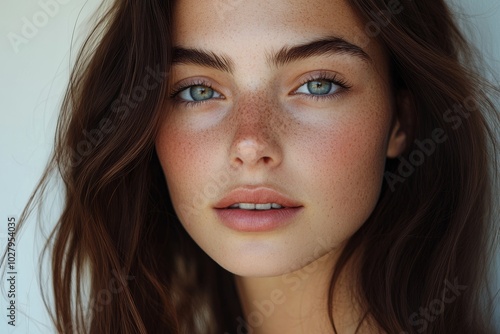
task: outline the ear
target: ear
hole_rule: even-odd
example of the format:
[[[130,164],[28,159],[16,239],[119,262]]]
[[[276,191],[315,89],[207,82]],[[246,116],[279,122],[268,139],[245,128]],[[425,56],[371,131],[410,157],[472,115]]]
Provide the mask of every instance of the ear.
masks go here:
[[[410,140],[413,136],[414,122],[414,111],[412,97],[409,91],[404,89],[398,91],[395,103],[395,109],[387,150],[387,158],[395,158],[403,153],[409,146]]]

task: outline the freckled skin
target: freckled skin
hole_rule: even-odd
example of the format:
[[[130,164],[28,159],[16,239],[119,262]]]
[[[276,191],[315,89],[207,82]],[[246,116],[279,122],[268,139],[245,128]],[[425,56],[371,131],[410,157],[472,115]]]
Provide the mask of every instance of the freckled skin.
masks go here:
[[[174,86],[182,80],[201,77],[210,82],[213,88],[223,95],[223,99],[213,99],[197,106],[176,103],[168,110],[156,142],[156,147],[167,181],[174,207],[184,227],[203,250],[224,268],[240,276],[275,276],[297,269],[297,262],[305,265],[342,246],[362,225],[374,209],[381,189],[385,160],[388,155],[397,156],[402,149],[401,140],[391,126],[395,110],[393,95],[389,87],[387,57],[380,45],[373,41],[364,48],[373,61],[363,62],[348,55],[323,56],[304,59],[279,67],[270,66],[265,57],[287,45],[301,44],[325,36],[340,36],[353,43],[356,39],[352,32],[363,23],[345,1],[294,1],[291,7],[289,1],[242,1],[222,19],[212,2],[184,0],[177,4],[174,14],[174,44],[211,51],[231,58],[234,68],[233,74],[192,64],[174,65],[169,82]],[[304,211],[290,224],[274,231],[246,233],[234,231],[219,223],[213,207],[232,187],[250,184],[267,184],[304,205]],[[352,88],[332,99],[319,101],[294,94],[305,74],[324,69],[338,73],[349,82]],[[228,182],[214,182],[214,175],[229,175]],[[330,241],[329,246],[317,251],[320,239]]]

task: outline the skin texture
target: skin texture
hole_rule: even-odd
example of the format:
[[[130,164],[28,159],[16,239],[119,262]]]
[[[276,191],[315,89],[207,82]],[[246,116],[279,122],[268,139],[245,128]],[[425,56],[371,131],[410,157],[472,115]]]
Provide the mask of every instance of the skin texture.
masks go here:
[[[255,322],[254,333],[273,332],[273,328],[309,332],[313,327],[320,331],[328,327],[325,303],[330,270],[334,266],[336,257],[346,242],[363,224],[375,207],[381,188],[386,157],[395,157],[404,150],[405,137],[395,116],[397,103],[390,86],[388,60],[383,48],[374,39],[362,47],[371,60],[347,54],[330,54],[309,57],[278,66],[269,61],[269,57],[283,48],[337,35],[356,45],[362,21],[345,1],[315,1],[313,7],[309,1],[295,1],[292,7],[288,1],[243,1],[230,10],[222,13],[213,3],[184,0],[177,4],[174,15],[174,46],[194,48],[214,53],[229,60],[233,69],[232,73],[191,63],[174,64],[170,76],[171,88],[208,83],[217,92],[216,97],[201,104],[186,104],[177,97],[165,112],[165,119],[156,141],[156,147],[166,178],[173,205],[183,226],[202,249],[224,268],[236,275],[242,301],[247,315],[255,309],[255,302],[269,299],[272,291],[277,289],[283,292],[286,303],[274,303],[273,313],[262,324]],[[231,230],[220,223],[212,207],[233,188],[246,185],[263,185],[274,189],[301,203],[305,208],[288,226],[267,232],[239,232]],[[352,88],[338,90],[334,98],[315,99],[296,90],[319,73],[335,74]],[[345,330],[354,324],[356,318],[341,308],[341,299],[337,299]]]

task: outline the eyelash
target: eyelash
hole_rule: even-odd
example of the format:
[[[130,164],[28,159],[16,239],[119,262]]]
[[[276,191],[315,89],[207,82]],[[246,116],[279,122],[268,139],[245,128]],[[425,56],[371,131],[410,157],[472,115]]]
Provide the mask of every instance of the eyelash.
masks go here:
[[[335,85],[340,87],[338,91],[332,94],[324,95],[320,95],[297,93],[298,94],[303,95],[316,101],[320,100],[329,99],[333,99],[337,98],[342,94],[352,88],[352,86],[346,80],[341,78],[336,74],[332,74],[325,72],[321,72],[318,74],[314,74],[303,80],[299,86],[295,89],[297,90],[305,84],[312,81],[323,81],[321,80],[329,81]]]
[[[312,75],[306,79],[302,81],[300,85],[296,89],[296,90],[305,84],[312,81],[321,81],[323,80],[332,82],[335,85],[340,87],[338,92],[332,94],[324,95],[320,95],[297,93],[299,94],[315,100],[331,99],[338,98],[340,94],[344,93],[353,87],[345,80],[340,78],[339,79],[337,74],[332,75],[326,72],[322,72],[317,75]],[[180,86],[174,89],[172,93],[170,94],[170,98],[176,103],[182,103],[188,106],[197,105],[213,100],[211,99],[199,101],[188,101],[177,99],[177,95],[184,90],[193,86],[204,86],[208,88],[213,89],[212,85],[208,82],[203,80],[198,80],[198,81],[187,83]]]

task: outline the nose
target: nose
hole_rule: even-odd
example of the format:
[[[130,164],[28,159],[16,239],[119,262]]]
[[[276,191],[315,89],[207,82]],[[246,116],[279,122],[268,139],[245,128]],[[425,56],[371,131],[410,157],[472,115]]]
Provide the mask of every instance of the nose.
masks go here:
[[[248,99],[248,100],[239,102],[237,106],[233,111],[232,116],[230,120],[234,135],[232,139],[230,159],[232,166],[237,167],[246,166],[246,168],[256,168],[260,167],[272,168],[278,166],[282,160],[282,150],[281,143],[284,138],[279,130],[283,121],[280,117],[278,108],[265,100]]]

